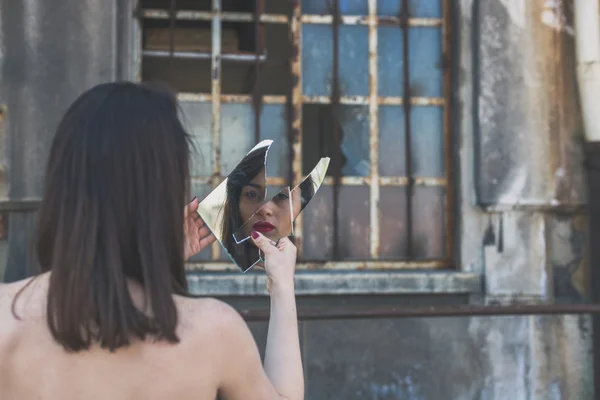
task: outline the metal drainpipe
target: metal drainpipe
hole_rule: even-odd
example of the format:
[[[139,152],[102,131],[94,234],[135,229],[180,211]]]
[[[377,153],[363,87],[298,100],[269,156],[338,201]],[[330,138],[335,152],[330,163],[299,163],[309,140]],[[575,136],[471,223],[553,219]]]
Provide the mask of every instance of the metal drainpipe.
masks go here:
[[[575,13],[577,75],[586,142],[585,151],[588,185],[590,281],[590,300],[594,303],[600,303],[600,13],[598,0],[578,0],[574,2]],[[594,314],[592,318],[593,324],[593,334],[592,338],[593,352],[594,389],[596,399],[600,393],[600,316]]]

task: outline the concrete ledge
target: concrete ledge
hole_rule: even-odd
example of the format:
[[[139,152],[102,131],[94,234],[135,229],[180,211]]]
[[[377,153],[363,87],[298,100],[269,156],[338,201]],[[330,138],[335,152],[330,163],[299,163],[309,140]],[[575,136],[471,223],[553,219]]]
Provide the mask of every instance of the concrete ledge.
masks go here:
[[[477,294],[482,292],[481,276],[477,274],[460,272],[380,271],[325,271],[313,272],[304,271],[296,273],[296,294],[301,295],[310,295],[347,294],[351,295],[404,294]],[[217,296],[260,296],[267,295],[266,286],[266,278],[264,273],[250,273],[246,274],[236,273],[197,272],[188,272],[188,282],[190,292],[198,295]]]

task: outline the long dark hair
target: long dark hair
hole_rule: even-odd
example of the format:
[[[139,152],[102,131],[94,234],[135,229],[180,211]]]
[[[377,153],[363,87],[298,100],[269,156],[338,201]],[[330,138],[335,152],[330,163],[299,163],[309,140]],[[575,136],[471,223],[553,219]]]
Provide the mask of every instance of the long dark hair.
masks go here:
[[[186,294],[187,288],[184,267],[184,233],[183,208],[187,199],[189,167],[189,138],[178,118],[176,97],[161,87],[122,82],[102,84],[90,89],[77,99],[64,116],[57,130],[50,152],[45,181],[44,197],[39,212],[36,243],[37,255],[42,271],[51,271],[47,303],[47,322],[54,339],[67,350],[76,351],[89,348],[94,343],[111,350],[128,345],[133,338],[144,339],[148,336],[174,343],[179,340],[176,334],[178,316],[173,297],[173,293]],[[135,307],[128,288],[128,280],[140,283],[150,310],[146,313]]]
[[[242,220],[240,213],[240,201],[243,188],[265,168],[265,159],[268,148],[268,145],[254,150],[245,157],[236,167],[228,177],[227,186],[227,194],[226,201],[224,205],[224,213],[222,231],[223,244],[229,253],[242,269],[246,268],[256,261],[259,257],[257,249],[249,240],[237,245],[232,235],[247,221]]]

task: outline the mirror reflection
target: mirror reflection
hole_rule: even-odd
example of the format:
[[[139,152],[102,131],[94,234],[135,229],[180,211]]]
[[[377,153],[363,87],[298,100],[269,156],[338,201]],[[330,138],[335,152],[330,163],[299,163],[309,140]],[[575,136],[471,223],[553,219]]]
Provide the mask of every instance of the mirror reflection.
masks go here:
[[[292,190],[286,186],[270,199],[267,193],[266,164],[268,151],[273,142],[269,140],[260,143],[252,149],[221,184],[199,204],[198,212],[233,262],[244,272],[248,270],[262,261],[258,251],[250,237],[253,230],[260,232],[275,242],[283,237],[294,235],[293,222],[309,203],[323,182],[329,163],[329,158],[323,158],[305,179]]]

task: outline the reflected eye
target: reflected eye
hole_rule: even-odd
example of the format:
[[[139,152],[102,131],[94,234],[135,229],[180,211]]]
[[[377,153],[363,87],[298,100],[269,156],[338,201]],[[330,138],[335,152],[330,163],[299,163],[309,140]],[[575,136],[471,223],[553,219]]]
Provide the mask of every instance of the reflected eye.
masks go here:
[[[243,197],[247,200],[253,203],[259,202],[262,201],[262,195],[255,191],[251,190],[244,192]]]
[[[289,199],[289,197],[287,194],[283,193],[279,193],[274,197],[274,201],[279,203],[285,201]]]

